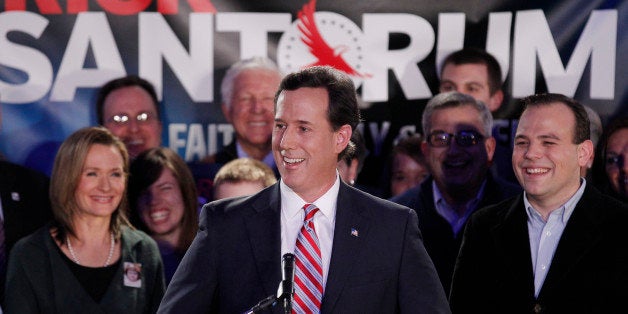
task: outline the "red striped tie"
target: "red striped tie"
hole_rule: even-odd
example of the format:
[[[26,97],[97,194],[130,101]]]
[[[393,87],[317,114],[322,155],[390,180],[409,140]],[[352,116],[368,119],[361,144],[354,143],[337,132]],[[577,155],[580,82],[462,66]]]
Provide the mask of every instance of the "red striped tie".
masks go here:
[[[320,309],[323,292],[322,262],[319,242],[315,230],[313,222],[313,217],[319,209],[314,204],[306,204],[303,208],[305,211],[305,216],[304,223],[297,238],[295,250],[296,261],[295,284],[295,289],[293,307],[293,313],[319,313]]]

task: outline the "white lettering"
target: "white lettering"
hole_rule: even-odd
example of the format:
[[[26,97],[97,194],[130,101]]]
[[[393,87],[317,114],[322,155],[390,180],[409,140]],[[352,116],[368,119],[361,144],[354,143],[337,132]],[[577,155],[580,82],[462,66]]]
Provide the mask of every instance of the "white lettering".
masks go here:
[[[240,36],[240,59],[246,59],[256,56],[267,57],[268,45],[267,34],[270,32],[284,32],[291,26],[291,14],[287,13],[218,13],[216,19],[216,30],[223,32],[239,32]]]
[[[193,123],[195,124],[190,124],[188,133],[187,142],[184,158],[186,160],[194,160],[196,156],[196,158],[202,158],[207,154],[203,132],[202,124]]]
[[[440,13],[438,16],[438,35],[436,53],[436,63],[437,75],[439,78],[442,70],[442,63],[447,56],[453,52],[462,49],[464,44],[465,24],[465,13]]]
[[[213,14],[205,13],[190,13],[189,55],[162,15],[158,13],[140,13],[139,18],[139,71],[141,76],[151,81],[155,86],[156,91],[160,99],[163,91],[163,72],[162,59],[165,60],[180,81],[192,100],[196,102],[213,101]]]
[[[617,31],[617,10],[607,10],[593,11],[582,33],[567,65],[566,69],[564,68],[546,19],[542,10],[530,10],[517,13],[515,24],[515,34],[513,60],[513,97],[521,97],[534,93],[535,81],[536,58],[538,58],[549,91],[573,97],[581,79],[588,60],[591,55],[591,97],[612,99],[614,94],[616,37]]]
[[[1,49],[0,56],[0,64],[25,72],[28,77],[26,82],[19,84],[12,84],[0,81],[0,98],[3,103],[27,103],[36,101],[44,97],[48,91],[52,83],[53,77],[53,69],[49,60],[46,55],[35,49],[19,45],[8,40],[7,36],[9,32],[24,32],[38,39],[48,24],[48,20],[39,15],[29,12],[25,12],[9,11],[0,13],[0,45]]]
[[[179,137],[179,133],[187,133],[187,124],[183,123],[170,123],[168,126],[168,133],[169,137],[168,138],[169,148],[179,153],[180,155],[179,148],[185,148],[186,144],[186,140]]]
[[[50,100],[55,101],[73,101],[76,89],[80,87],[98,87],[111,79],[125,75],[126,72],[107,19],[104,12],[87,12],[78,14],[76,21],[52,89]],[[92,50],[97,68],[93,69],[82,68],[91,44]]]
[[[204,128],[202,124],[198,123],[184,124],[186,123],[171,123],[168,125],[169,145],[170,148],[182,156],[186,162],[197,160],[217,152],[218,147],[222,147],[230,143],[233,139],[234,130],[232,125],[228,123],[222,124],[208,124],[206,128],[207,136],[203,133]]]
[[[490,13],[489,18],[486,45],[486,51],[493,55],[499,63],[500,65],[502,76],[502,84],[508,75],[510,64],[509,65],[510,57],[510,44],[512,16],[512,12],[498,12],[496,13]]]
[[[362,96],[365,101],[388,101],[388,70],[392,68],[407,99],[413,99],[428,98],[432,96],[431,92],[422,74],[416,64],[427,57],[434,46],[435,36],[434,31],[429,23],[424,18],[409,14],[363,14],[363,27],[365,42],[365,51],[370,52],[364,57],[368,59],[369,71],[373,77],[364,80],[363,85]],[[388,50],[390,33],[402,33],[410,36],[410,44],[406,48],[394,50]]]

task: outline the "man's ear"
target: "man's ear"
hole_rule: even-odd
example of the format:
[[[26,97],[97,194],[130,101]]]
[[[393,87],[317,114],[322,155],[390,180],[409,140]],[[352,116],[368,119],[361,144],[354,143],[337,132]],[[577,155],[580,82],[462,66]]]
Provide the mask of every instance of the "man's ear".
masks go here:
[[[232,124],[231,117],[230,112],[231,114],[230,106],[223,102],[221,105],[221,108],[223,115],[227,121],[228,122]]]
[[[496,146],[496,139],[493,137],[491,136],[487,138],[486,139],[484,144],[486,149],[488,161],[491,162],[493,161],[493,157],[495,152]]]
[[[587,167],[594,153],[594,151],[593,144],[591,140],[586,140],[580,144],[578,144],[578,163],[580,167]]]
[[[346,124],[342,126],[335,132],[336,136],[336,142],[337,152],[338,154],[344,150],[350,141],[352,134],[352,130],[350,125]]]
[[[504,95],[502,90],[500,89],[490,96],[489,102],[490,103],[486,104],[491,112],[493,112],[497,111],[500,107],[503,101]]]

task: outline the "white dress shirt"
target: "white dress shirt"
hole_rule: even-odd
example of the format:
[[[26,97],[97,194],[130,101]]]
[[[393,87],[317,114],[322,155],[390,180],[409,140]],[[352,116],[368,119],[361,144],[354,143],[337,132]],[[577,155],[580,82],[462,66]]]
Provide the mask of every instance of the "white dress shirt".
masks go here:
[[[332,249],[338,193],[340,185],[339,177],[336,174],[336,180],[332,187],[323,195],[312,203],[319,208],[313,219],[314,226],[320,245],[323,273],[323,289],[324,289],[327,279]],[[301,228],[303,226],[305,213],[303,207],[307,203],[280,179],[281,207],[281,254],[290,253],[294,253],[296,241]]]

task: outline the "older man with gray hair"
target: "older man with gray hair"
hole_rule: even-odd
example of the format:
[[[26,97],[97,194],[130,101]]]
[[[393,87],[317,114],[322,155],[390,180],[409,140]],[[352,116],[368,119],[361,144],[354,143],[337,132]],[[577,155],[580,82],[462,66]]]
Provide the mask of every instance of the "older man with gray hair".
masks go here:
[[[233,125],[235,132],[235,139],[229,144],[224,147],[214,155],[208,157],[203,161],[220,164],[224,164],[234,159],[247,157],[262,161],[272,168],[276,169],[271,150],[271,138],[274,122],[274,96],[282,77],[280,70],[271,59],[259,57],[241,60],[233,64],[228,70],[221,83],[222,112],[227,121]]]
[[[520,192],[520,188],[493,176],[489,170],[495,150],[495,140],[491,135],[493,120],[491,113],[485,104],[468,95],[456,92],[448,92],[436,95],[428,103],[423,113],[422,124],[425,139],[421,147],[431,174],[423,183],[390,200],[414,209],[419,216],[419,227],[423,235],[426,248],[435,265],[445,290],[449,289],[456,259],[461,243],[464,226],[469,216],[479,208],[496,203]]]

